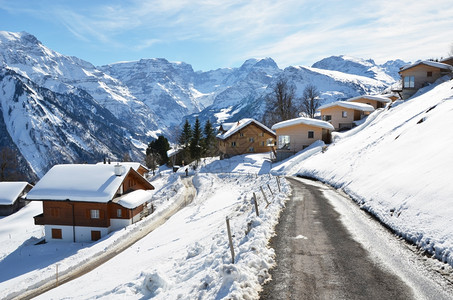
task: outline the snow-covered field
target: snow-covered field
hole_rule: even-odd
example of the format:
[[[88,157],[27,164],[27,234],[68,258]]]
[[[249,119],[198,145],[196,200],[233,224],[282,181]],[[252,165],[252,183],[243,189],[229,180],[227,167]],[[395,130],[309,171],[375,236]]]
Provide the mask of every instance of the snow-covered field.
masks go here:
[[[453,265],[453,150],[453,79],[439,84],[426,87],[411,99],[404,102],[395,103],[390,109],[382,109],[375,112],[360,126],[345,133],[338,133],[333,142],[323,154],[321,144],[314,145],[308,150],[280,164],[271,171],[275,174],[300,175],[315,178],[347,193],[364,209],[370,212],[398,234],[443,261]]]
[[[228,160],[206,160],[197,172],[190,171],[197,194],[193,201],[158,228],[128,249],[93,271],[38,297],[44,299],[70,298],[74,299],[102,297],[109,298],[147,298],[166,299],[179,297],[189,299],[197,298],[208,299],[222,298],[227,296],[241,298],[257,298],[262,283],[269,279],[268,269],[274,264],[273,250],[267,246],[280,212],[290,191],[289,186],[283,178],[279,179],[281,193],[278,188],[277,177],[269,175],[270,165],[266,155],[241,156]],[[144,226],[146,219],[123,230],[116,232],[96,243],[90,244],[58,243],[34,244],[43,234],[39,226],[33,225],[32,216],[39,213],[39,206],[33,205],[34,210],[27,219],[28,235],[22,233],[24,244],[2,249],[4,259],[0,261],[1,275],[0,288],[5,296],[19,294],[27,288],[45,281],[56,281],[56,264],[60,273],[75,268],[82,263],[113,249],[118,242],[128,238],[133,232]],[[157,211],[150,218],[159,214],[159,209],[165,207],[179,197],[179,191],[184,190],[180,176],[184,174],[182,170],[175,175],[167,171],[151,183],[157,187],[154,195]],[[226,225],[227,216],[230,223],[236,263],[232,264]],[[252,199],[253,193],[257,194],[260,215],[256,216]],[[0,243],[8,238],[7,232],[0,234]],[[269,205],[265,202],[261,189],[266,193]],[[9,222],[11,217],[5,217],[0,222]],[[17,265],[22,266],[20,271],[14,270]]]

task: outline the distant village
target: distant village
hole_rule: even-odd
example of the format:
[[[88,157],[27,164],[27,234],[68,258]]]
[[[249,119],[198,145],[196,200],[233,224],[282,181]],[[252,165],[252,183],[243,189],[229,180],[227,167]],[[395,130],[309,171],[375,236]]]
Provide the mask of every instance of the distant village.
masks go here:
[[[281,161],[305,149],[317,141],[323,141],[327,148],[332,141],[332,132],[346,131],[364,122],[368,116],[377,110],[390,109],[395,102],[407,100],[421,88],[433,83],[440,78],[447,75],[453,77],[453,57],[438,61],[420,61],[404,67],[400,70],[401,84],[393,88],[390,93],[378,95],[364,95],[315,107],[316,113],[282,120],[266,125],[257,120],[246,118],[233,122],[221,124],[216,133],[209,122],[202,130],[198,121],[192,129],[186,120],[179,142],[180,146],[171,150],[165,138],[161,137],[149,144],[145,163],[131,162],[113,162],[107,159],[96,164],[63,164],[54,166],[34,185],[21,181],[0,181],[0,216],[11,215],[31,201],[42,201],[43,213],[34,217],[35,224],[45,226],[45,241],[87,242],[99,240],[110,232],[123,228],[140,220],[154,211],[150,191],[155,189],[148,179],[159,164],[169,163],[175,170],[182,167],[185,171],[190,161],[198,161],[201,157],[218,155],[222,159],[238,155],[256,153],[270,153],[270,160]]]

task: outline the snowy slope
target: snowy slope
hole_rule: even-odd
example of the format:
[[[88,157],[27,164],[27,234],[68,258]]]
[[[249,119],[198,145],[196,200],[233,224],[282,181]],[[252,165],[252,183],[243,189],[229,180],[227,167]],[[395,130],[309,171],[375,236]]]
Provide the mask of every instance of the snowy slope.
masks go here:
[[[338,135],[325,153],[320,152],[321,146],[317,149],[310,149],[312,156],[303,153],[275,168],[273,172],[298,174],[316,178],[344,191],[353,197],[361,207],[370,212],[400,235],[443,261],[453,265],[453,228],[452,224],[453,208],[453,192],[451,167],[453,163],[452,149],[453,141],[453,117],[453,80],[442,82],[443,78],[438,85],[434,84],[425,88],[412,98],[404,102],[395,103],[390,109],[381,109],[371,114],[364,124],[346,133]]]
[[[206,160],[203,167],[194,174],[193,181],[198,192],[194,200],[164,224],[128,249],[88,274],[37,297],[43,299],[82,299],[94,297],[102,297],[110,299],[138,299],[154,297],[158,299],[172,299],[180,297],[184,299],[247,298],[256,299],[262,283],[269,279],[268,269],[274,264],[273,251],[267,244],[290,189],[285,180],[280,178],[280,193],[276,178],[267,174],[270,170],[269,154],[243,155],[229,160]],[[42,236],[41,227],[10,217],[0,219],[0,225],[7,223],[22,225],[23,233],[17,232],[16,241],[22,238],[23,244],[17,242],[5,249],[1,249],[0,267],[4,272],[0,273],[0,288],[4,295],[12,295],[40,282],[53,282],[58,263],[60,272],[75,268],[98,254],[114,249],[116,243],[126,240],[134,232],[140,231],[142,226],[159,214],[160,210],[168,206],[181,197],[182,185],[180,175],[185,174],[182,169],[177,175],[166,172],[151,182],[157,187],[154,199],[157,210],[145,220],[113,233],[98,242],[88,244],[51,242],[41,245],[32,245]],[[231,263],[225,217],[229,217],[235,251],[235,264]],[[251,200],[254,192],[258,197],[260,217],[256,216]],[[0,243],[8,240],[9,226],[7,231],[0,231]],[[264,187],[269,204],[268,208],[259,187]],[[35,203],[30,211],[38,214]],[[268,189],[268,185],[273,191],[273,196]],[[32,220],[29,213],[27,221]],[[27,286],[20,284],[27,281]]]

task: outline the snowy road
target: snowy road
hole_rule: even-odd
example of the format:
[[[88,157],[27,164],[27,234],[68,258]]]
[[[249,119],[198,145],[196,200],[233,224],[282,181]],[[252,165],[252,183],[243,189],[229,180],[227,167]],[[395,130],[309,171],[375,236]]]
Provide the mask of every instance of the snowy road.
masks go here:
[[[272,245],[276,250],[277,266],[271,272],[273,280],[265,286],[260,299],[453,299],[452,286],[437,273],[427,269],[420,256],[409,250],[409,248],[362,211],[347,198],[320,183],[299,179],[290,179],[293,190],[292,196],[276,228],[277,236],[273,238]]]

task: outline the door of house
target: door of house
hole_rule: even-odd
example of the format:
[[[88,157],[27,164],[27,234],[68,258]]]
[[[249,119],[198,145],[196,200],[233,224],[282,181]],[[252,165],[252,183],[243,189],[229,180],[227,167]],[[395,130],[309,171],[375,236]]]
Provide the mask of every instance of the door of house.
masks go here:
[[[101,237],[101,232],[99,231],[91,231],[91,239],[92,241],[96,241],[100,239]]]

